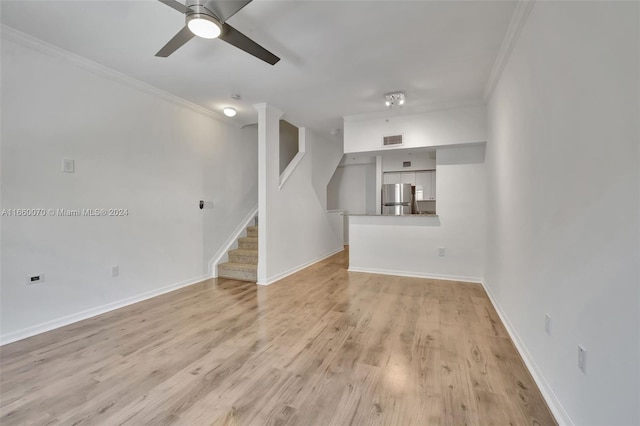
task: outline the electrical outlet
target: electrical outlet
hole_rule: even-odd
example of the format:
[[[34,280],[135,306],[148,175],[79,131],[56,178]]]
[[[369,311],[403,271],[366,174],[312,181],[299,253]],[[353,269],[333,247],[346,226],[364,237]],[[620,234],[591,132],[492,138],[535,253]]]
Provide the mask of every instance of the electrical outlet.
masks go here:
[[[45,277],[44,274],[37,274],[39,275],[35,275],[27,277],[27,283],[28,285],[32,284],[36,284],[41,283],[45,281]]]
[[[586,374],[587,360],[587,352],[585,348],[580,345],[578,345],[578,366],[581,371]]]
[[[111,273],[112,277],[115,277],[119,275],[119,266],[117,265],[111,267]]]
[[[445,256],[446,252],[446,248],[444,247],[440,247],[438,250],[439,256]]]
[[[546,334],[551,335],[551,325],[552,327],[551,319],[550,315],[548,313],[546,314],[545,315],[545,330]]]

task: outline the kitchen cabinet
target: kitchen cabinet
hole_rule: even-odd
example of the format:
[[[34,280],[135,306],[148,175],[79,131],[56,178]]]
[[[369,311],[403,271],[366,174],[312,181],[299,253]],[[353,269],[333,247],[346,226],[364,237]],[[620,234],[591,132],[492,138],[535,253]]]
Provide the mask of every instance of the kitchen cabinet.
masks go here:
[[[383,183],[386,184],[400,184],[400,183],[404,184],[408,183],[412,185],[416,185],[416,172],[410,171],[412,172],[387,172],[383,173]]]
[[[436,176],[435,171],[419,171],[415,173],[416,199],[419,200],[436,200]]]
[[[429,200],[436,200],[436,175],[434,170],[428,171],[394,172],[387,172],[383,173],[383,184],[391,184],[408,183],[416,187],[416,200],[420,201]]]
[[[397,173],[393,172],[395,173],[384,173],[383,176],[383,183],[386,184],[394,184],[405,183],[401,181],[401,173]]]
[[[431,193],[434,201],[436,198],[436,172],[434,171],[432,171],[431,188]]]
[[[413,172],[401,172],[401,183],[409,183],[413,186],[417,185],[416,184],[416,172],[411,171]]]

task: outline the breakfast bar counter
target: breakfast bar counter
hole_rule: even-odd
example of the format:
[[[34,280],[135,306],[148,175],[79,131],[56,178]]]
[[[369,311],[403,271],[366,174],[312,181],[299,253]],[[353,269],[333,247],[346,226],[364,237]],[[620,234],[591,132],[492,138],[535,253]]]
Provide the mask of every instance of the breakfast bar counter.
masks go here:
[[[478,281],[476,277],[459,275],[457,262],[468,255],[465,248],[446,247],[448,240],[442,226],[446,224],[446,218],[433,214],[391,215],[368,214],[348,214],[349,271],[393,275],[457,280],[462,281]]]

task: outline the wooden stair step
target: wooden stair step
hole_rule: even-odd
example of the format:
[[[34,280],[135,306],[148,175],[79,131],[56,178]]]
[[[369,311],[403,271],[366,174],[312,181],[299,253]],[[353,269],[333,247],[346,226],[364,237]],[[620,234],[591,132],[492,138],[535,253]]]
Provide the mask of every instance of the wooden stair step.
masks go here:
[[[228,251],[229,257],[229,262],[236,263],[249,264],[256,265],[258,262],[258,250],[240,249],[236,249]]]
[[[257,265],[230,262],[226,262],[218,265],[218,277],[245,281],[256,282],[257,280]]]

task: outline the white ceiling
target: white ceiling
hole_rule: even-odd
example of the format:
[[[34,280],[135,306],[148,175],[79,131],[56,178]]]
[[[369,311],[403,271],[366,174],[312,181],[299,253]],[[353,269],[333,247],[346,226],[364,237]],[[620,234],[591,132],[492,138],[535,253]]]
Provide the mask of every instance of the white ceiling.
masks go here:
[[[219,40],[193,39],[167,59],[153,56],[184,24],[184,16],[156,0],[74,1],[1,0],[1,16],[3,24],[116,70],[206,108],[219,112],[223,106],[232,105],[240,110],[236,119],[243,124],[255,122],[257,115],[251,104],[266,101],[283,110],[287,119],[297,125],[313,128],[326,134],[333,128],[342,128],[342,116],[385,111],[383,94],[390,91],[404,90],[408,97],[403,112],[412,112],[438,105],[481,100],[483,91],[515,7],[515,1],[290,1],[255,0],[227,22],[282,58],[278,64],[271,66]],[[242,94],[241,102],[230,99],[231,93]]]

